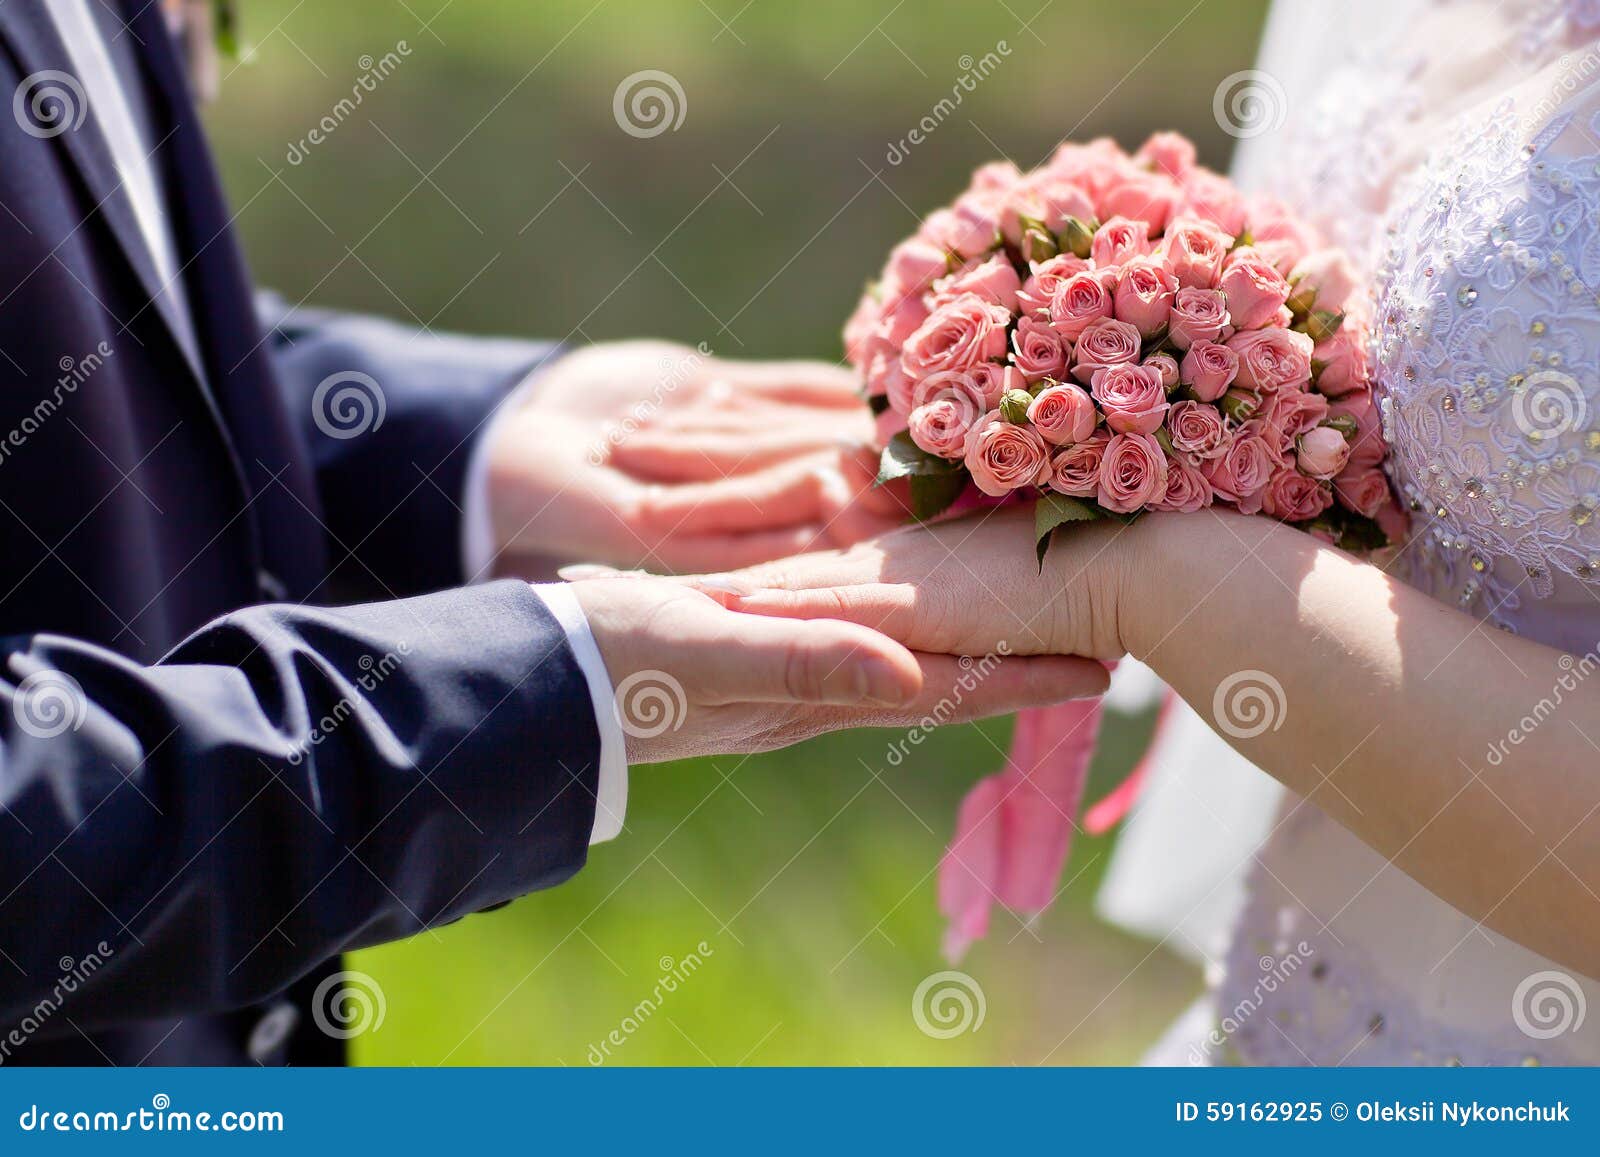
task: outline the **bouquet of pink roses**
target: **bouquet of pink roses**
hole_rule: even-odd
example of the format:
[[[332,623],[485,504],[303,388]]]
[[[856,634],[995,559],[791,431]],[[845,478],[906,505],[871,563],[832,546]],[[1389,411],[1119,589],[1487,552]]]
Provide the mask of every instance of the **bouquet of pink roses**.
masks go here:
[[[1375,549],[1405,525],[1381,467],[1384,450],[1364,359],[1368,329],[1350,262],[1277,201],[1243,196],[1228,180],[1198,165],[1192,143],[1162,132],[1130,156],[1109,140],[1063,145],[1048,163],[1025,175],[1008,162],[983,166],[953,205],[930,214],[915,236],[898,245],[844,330],[848,357],[863,377],[884,444],[880,480],[907,479],[914,516],[929,520],[953,507],[1033,500],[1040,561],[1055,530],[1066,523],[1103,517],[1131,519],[1148,510],[1191,512],[1218,502],[1288,522],[1355,551]],[[1006,771],[981,783],[967,799],[940,879],[954,953],[985,932],[991,898],[1029,912],[1046,907],[1066,854],[1098,725],[1098,704],[1076,704],[1023,715]],[[1096,818],[1108,826],[1133,794],[1130,788]]]

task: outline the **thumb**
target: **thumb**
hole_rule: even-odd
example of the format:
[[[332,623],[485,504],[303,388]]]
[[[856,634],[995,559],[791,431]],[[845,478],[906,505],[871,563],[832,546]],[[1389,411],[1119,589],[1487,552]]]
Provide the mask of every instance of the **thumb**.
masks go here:
[[[713,671],[705,692],[717,702],[788,702],[842,705],[900,705],[913,699],[922,689],[922,668],[909,650],[876,631],[854,624],[829,620],[802,621],[737,614],[717,608],[713,612],[726,620],[707,667]]]

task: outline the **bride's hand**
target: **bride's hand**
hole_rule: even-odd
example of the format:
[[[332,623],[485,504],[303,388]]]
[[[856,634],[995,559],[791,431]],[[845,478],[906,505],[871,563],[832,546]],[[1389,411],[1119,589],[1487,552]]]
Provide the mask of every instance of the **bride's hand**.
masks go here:
[[[843,550],[802,555],[723,575],[689,580],[730,607],[743,612],[790,617],[840,619],[873,627],[915,650],[952,654],[1072,654],[1101,659],[1119,658],[1128,651],[1124,629],[1125,599],[1145,535],[1140,526],[1111,521],[1068,526],[1058,533],[1041,570],[1035,558],[1032,509],[1008,508],[933,525],[901,529]]]

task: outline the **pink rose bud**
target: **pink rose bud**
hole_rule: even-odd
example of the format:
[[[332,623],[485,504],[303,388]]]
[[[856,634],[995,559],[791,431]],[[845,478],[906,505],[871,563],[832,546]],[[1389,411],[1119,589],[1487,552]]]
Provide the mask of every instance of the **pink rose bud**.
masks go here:
[[[1117,319],[1131,324],[1145,337],[1150,337],[1166,327],[1178,285],[1176,279],[1160,261],[1146,257],[1132,259],[1123,265],[1114,296],[1114,314]]]
[[[1213,402],[1225,393],[1237,374],[1239,364],[1237,355],[1224,345],[1208,340],[1197,340],[1192,343],[1185,354],[1180,367],[1180,378],[1201,402]]]
[[[1381,470],[1374,467],[1363,469],[1349,468],[1334,479],[1334,489],[1340,502],[1349,509],[1368,518],[1376,517],[1381,507],[1389,500],[1390,494],[1386,477]]]
[[[1086,258],[1091,257],[1094,232],[1093,224],[1078,216],[1068,216],[1059,229],[1060,242],[1062,247],[1077,257]]]
[[[1092,240],[1090,256],[1097,267],[1103,268],[1121,265],[1134,258],[1149,255],[1152,250],[1147,222],[1117,217],[1107,221],[1095,232]]]
[[[1101,463],[1112,435],[1102,429],[1085,440],[1063,448],[1053,457],[1048,485],[1057,492],[1076,497],[1094,497],[1098,492]]]
[[[1163,352],[1155,352],[1146,356],[1142,364],[1155,370],[1160,376],[1163,389],[1170,393],[1176,388],[1180,380],[1180,368],[1176,359],[1170,354]]]
[[[1000,201],[994,194],[968,193],[958,199],[952,208],[953,226],[950,237],[950,247],[963,257],[976,257],[987,252],[998,244],[1001,213]]]
[[[1323,247],[1320,236],[1301,216],[1290,209],[1281,201],[1271,196],[1261,196],[1254,199],[1249,206],[1248,217],[1253,243],[1260,245],[1265,242],[1283,242],[1285,250],[1285,260],[1292,269],[1309,252]]]
[[[1167,459],[1167,487],[1164,496],[1152,504],[1154,509],[1182,513],[1192,513],[1213,503],[1214,491],[1202,472],[1187,461],[1169,455]]]
[[[978,490],[992,497],[1001,497],[1015,490],[1041,484],[1049,477],[1050,459],[1045,444],[1037,432],[1030,427],[1005,421],[997,409],[980,419],[968,434],[964,450],[965,464]]]
[[[1328,481],[1343,470],[1350,456],[1350,444],[1339,430],[1328,427],[1316,427],[1299,437],[1295,444],[1297,464],[1301,472],[1315,479]]]
[[[1064,340],[1048,321],[1031,317],[1022,317],[1012,334],[1012,361],[1027,382],[1032,383],[1047,378],[1059,378],[1064,375],[1068,350]]]
[[[969,191],[977,193],[1003,193],[1011,189],[1022,177],[1021,172],[1015,164],[1007,160],[986,163],[975,170],[969,184]]]
[[[1232,181],[1207,170],[1196,167],[1183,182],[1183,196],[1176,214],[1182,217],[1194,218],[1215,226],[1231,237],[1237,237],[1245,229],[1247,208],[1244,198]]]
[[[1101,319],[1086,327],[1079,336],[1073,351],[1073,375],[1080,383],[1090,384],[1096,371],[1113,366],[1137,363],[1141,350],[1141,339],[1138,330],[1128,323],[1110,319]]]
[[[1054,446],[1065,446],[1085,441],[1094,433],[1097,419],[1096,409],[1090,395],[1076,385],[1066,383],[1047,387],[1034,396],[1025,413],[1044,440]]]
[[[1215,289],[1218,283],[1224,262],[1234,238],[1213,224],[1193,218],[1185,218],[1174,222],[1163,238],[1162,253],[1181,287],[1201,289]]]
[[[1072,276],[1090,269],[1087,262],[1071,254],[1062,254],[1041,262],[1031,264],[1031,275],[1024,284],[1018,295],[1020,311],[1027,316],[1049,316],[1050,307],[1056,291],[1061,284]]]
[[[903,242],[892,250],[884,277],[899,286],[904,293],[917,294],[931,286],[936,279],[945,275],[949,270],[948,258],[945,250],[925,241],[914,238]]]
[[[1386,454],[1386,445],[1377,408],[1368,392],[1349,394],[1330,403],[1328,414],[1330,420],[1345,418],[1354,423],[1355,431],[1351,441],[1350,467],[1368,468],[1378,466]]]
[[[1148,138],[1135,154],[1135,161],[1162,172],[1175,181],[1184,182],[1196,167],[1197,154],[1195,146],[1184,136],[1175,132],[1157,132]]]
[[[1344,311],[1360,282],[1358,275],[1352,263],[1342,250],[1324,249],[1308,254],[1297,263],[1289,276],[1293,298],[1298,302],[1303,301],[1302,312],[1309,312],[1312,308],[1334,312]]]
[[[1104,413],[1107,425],[1116,433],[1153,434],[1162,424],[1170,407],[1157,369],[1140,365],[1124,364],[1100,369],[1093,374],[1091,392]]]
[[[1368,335],[1364,323],[1348,317],[1334,334],[1314,347],[1312,358],[1321,368],[1317,375],[1316,388],[1327,397],[1336,398],[1368,389],[1369,377],[1366,350]]]
[[[983,261],[974,261],[945,277],[936,280],[933,285],[936,305],[945,303],[970,293],[1001,306],[1011,313],[1018,309],[1018,294],[1021,288],[1021,281],[1015,269],[1002,254]]]
[[[1332,505],[1333,495],[1327,485],[1291,468],[1275,473],[1262,496],[1262,510],[1268,515],[1287,522],[1300,522],[1315,518],[1323,513]]]
[[[1236,250],[1226,261],[1218,285],[1226,297],[1231,323],[1239,330],[1253,330],[1281,320],[1279,316],[1290,294],[1290,285],[1271,263],[1252,249]]]
[[[1113,315],[1113,299],[1100,277],[1093,271],[1085,270],[1058,284],[1050,304],[1050,319],[1055,329],[1068,341],[1076,341],[1089,325]]]
[[[1193,461],[1205,460],[1219,456],[1225,452],[1230,441],[1227,424],[1221,412],[1215,407],[1205,403],[1187,400],[1175,403],[1167,417],[1167,429],[1173,450]]]
[[[1224,343],[1239,356],[1240,364],[1237,381],[1246,388],[1268,392],[1293,387],[1297,388],[1309,382],[1311,375],[1312,340],[1305,334],[1281,328],[1270,328],[1236,333]]]
[[[1119,216],[1144,222],[1152,234],[1161,234],[1176,207],[1181,195],[1178,185],[1165,174],[1134,170],[1125,177],[1112,183],[1097,199],[1098,218],[1103,221]]]
[[[941,372],[969,372],[982,362],[1002,358],[1005,354],[1011,313],[1003,307],[973,294],[939,306],[907,340],[902,350],[902,360],[907,373],[916,379]]]
[[[1027,383],[1015,366],[984,362],[968,372],[967,376],[975,386],[984,403],[983,411],[997,408],[1001,397],[1008,391],[1026,389]]]
[[[1130,513],[1164,499],[1168,483],[1168,467],[1165,453],[1156,438],[1143,434],[1118,433],[1109,440],[1101,463],[1096,501],[1106,509],[1116,513]]]
[[[1225,296],[1218,290],[1185,287],[1178,290],[1174,297],[1169,316],[1168,341],[1181,350],[1188,350],[1195,342],[1214,342],[1221,339],[1230,326],[1230,317]]]

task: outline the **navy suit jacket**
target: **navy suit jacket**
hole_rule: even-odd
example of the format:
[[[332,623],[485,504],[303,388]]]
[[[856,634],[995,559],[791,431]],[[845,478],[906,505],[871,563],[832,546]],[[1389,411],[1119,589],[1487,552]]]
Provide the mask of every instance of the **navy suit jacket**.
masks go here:
[[[52,132],[0,115],[0,813],[0,1063],[315,1063],[341,1060],[341,1023],[310,1000],[337,1001],[340,952],[413,933],[565,879],[583,864],[594,813],[599,741],[586,685],[558,625],[522,582],[457,589],[464,466],[478,430],[503,394],[550,353],[540,344],[435,337],[369,319],[284,310],[261,321],[199,123],[157,2],[126,0],[130,34],[107,39],[149,140],[173,226],[198,349],[189,357],[170,311],[91,107],[82,123]],[[0,94],[46,70],[70,71],[70,60],[39,0],[0,4]],[[353,382],[382,393],[383,418],[354,436],[338,424],[338,388]]]

